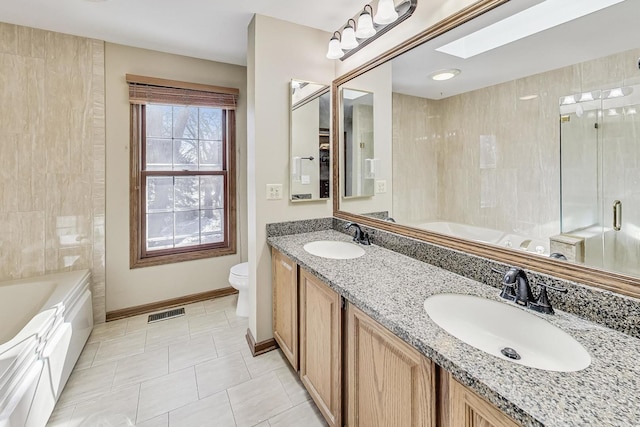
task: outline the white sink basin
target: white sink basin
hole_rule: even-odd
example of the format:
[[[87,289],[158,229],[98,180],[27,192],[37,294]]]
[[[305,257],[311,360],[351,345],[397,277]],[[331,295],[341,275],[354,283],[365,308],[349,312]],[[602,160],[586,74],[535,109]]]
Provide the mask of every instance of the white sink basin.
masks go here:
[[[591,362],[591,357],[584,347],[570,335],[540,317],[505,303],[474,296],[455,294],[437,294],[426,299],[424,304],[425,310],[434,322],[455,337],[470,345],[500,358],[523,365],[550,371],[569,372],[577,371],[587,368]],[[515,350],[516,355],[507,349]],[[512,355],[508,358],[504,353]],[[520,360],[512,358],[519,356]]]
[[[315,241],[306,244],[303,246],[304,250],[313,255],[320,257],[334,259],[350,259],[357,258],[365,254],[365,251],[361,247],[354,243],[341,241]]]

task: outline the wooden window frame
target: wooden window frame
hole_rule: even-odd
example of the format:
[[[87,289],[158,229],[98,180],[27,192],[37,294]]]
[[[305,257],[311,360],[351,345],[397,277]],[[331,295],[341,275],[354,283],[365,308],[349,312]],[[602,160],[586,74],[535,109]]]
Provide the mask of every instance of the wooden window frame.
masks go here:
[[[130,268],[136,268],[188,261],[235,254],[237,230],[236,219],[236,181],[235,177],[236,167],[235,142],[236,136],[235,109],[216,106],[210,106],[223,110],[223,171],[144,171],[146,140],[145,104],[131,103],[130,112],[131,135],[130,152]],[[146,251],[146,181],[148,176],[223,176],[224,184],[224,238],[222,242],[175,248]],[[162,80],[163,83],[171,83],[173,87],[190,87],[194,84]],[[184,105],[172,103],[166,105]]]

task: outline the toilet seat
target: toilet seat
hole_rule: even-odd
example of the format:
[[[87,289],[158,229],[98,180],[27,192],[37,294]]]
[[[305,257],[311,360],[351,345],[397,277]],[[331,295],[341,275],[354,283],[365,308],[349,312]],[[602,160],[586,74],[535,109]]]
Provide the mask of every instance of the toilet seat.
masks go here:
[[[239,278],[248,278],[248,262],[244,262],[233,266],[230,270],[230,274]]]

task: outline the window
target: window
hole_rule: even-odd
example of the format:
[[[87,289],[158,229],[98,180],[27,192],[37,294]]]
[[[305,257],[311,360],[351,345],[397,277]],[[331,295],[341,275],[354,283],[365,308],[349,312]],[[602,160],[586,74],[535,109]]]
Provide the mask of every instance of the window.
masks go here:
[[[130,86],[131,121],[131,267],[141,267],[225,255],[235,253],[235,143],[235,108],[238,90],[126,75]]]

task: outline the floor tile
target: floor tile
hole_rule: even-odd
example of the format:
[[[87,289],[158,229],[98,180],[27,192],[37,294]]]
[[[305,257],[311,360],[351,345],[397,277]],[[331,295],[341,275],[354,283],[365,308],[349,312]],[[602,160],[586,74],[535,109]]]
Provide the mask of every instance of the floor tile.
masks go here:
[[[80,370],[88,368],[92,366],[95,356],[99,347],[100,342],[95,342],[93,343],[87,343],[83,349],[74,367],[75,370]]]
[[[195,336],[187,342],[172,344],[169,347],[169,368],[170,372],[174,372],[190,366],[193,366],[218,357],[215,345],[211,334],[206,333]]]
[[[94,400],[110,391],[114,376],[116,367],[116,362],[111,362],[102,365],[81,370],[73,371],[58,401],[57,405],[60,407],[68,406],[83,401]]]
[[[255,357],[249,352],[248,353],[242,353],[247,368],[252,378],[259,376],[271,371],[281,368],[286,367],[288,363],[285,358],[280,349],[279,349],[259,355]]]
[[[158,322],[147,329],[147,336],[145,350],[146,351],[151,348],[163,346],[167,346],[171,344],[185,342],[190,339],[190,334],[188,321],[186,317],[182,317]]]
[[[287,365],[274,371],[281,383],[293,405],[297,405],[311,399],[311,397],[306,390],[299,377],[297,372],[295,372],[291,366]]]
[[[113,383],[114,388],[129,384],[139,383],[168,374],[168,347],[163,347],[140,354],[121,359],[118,361]]]
[[[207,313],[211,313],[220,311],[231,310],[235,313],[236,306],[237,302],[237,295],[233,295],[225,297],[214,299],[202,302]]]
[[[95,401],[78,404],[73,415],[73,420],[81,423],[81,425],[94,426],[123,426],[131,425],[135,423],[139,397],[140,385],[138,384],[132,386],[121,388],[104,395],[99,399]]]
[[[205,305],[204,307],[204,302],[196,302],[198,303],[189,304],[185,306],[184,305],[185,311],[185,315],[191,317],[206,314]]]
[[[222,328],[229,328],[229,324],[224,311],[215,312],[201,315],[188,317],[189,329],[192,336],[196,335],[200,333],[207,332]]]
[[[145,352],[144,351],[146,339],[146,330],[101,342],[93,361],[93,366],[96,366],[100,364],[117,360],[129,356]]]
[[[235,427],[236,425],[228,397],[227,392],[223,391],[208,397],[179,408],[169,413],[169,423],[171,427],[208,427],[212,426],[219,427]]]
[[[197,376],[199,397],[203,398],[219,392],[231,387],[249,380],[250,376],[243,359],[239,352],[230,355],[218,358],[195,366],[196,376]]]
[[[121,319],[116,321],[103,323],[95,325],[88,340],[88,343],[98,342],[123,336],[125,335],[125,333],[128,321],[127,319]]]
[[[159,416],[141,423],[136,424],[136,427],[169,427],[168,413],[166,413]]]
[[[135,316],[128,319],[126,330],[126,334],[130,334],[136,332],[148,329],[152,324],[148,324],[148,318],[149,314],[144,314]]]
[[[305,402],[283,412],[273,417],[268,420],[270,427],[289,427],[293,426],[316,427],[326,427],[327,425],[322,415],[313,402]]]
[[[148,420],[197,400],[198,396],[195,373],[193,367],[192,367],[151,380],[142,383],[140,393],[137,421],[139,423]]]
[[[246,338],[246,328],[242,327],[237,328],[221,329],[215,330],[210,333],[213,337],[217,352],[219,356],[229,355],[247,349],[248,351],[248,344]]]
[[[75,409],[75,405],[70,405],[72,406],[62,407],[56,406],[49,419],[45,427],[70,427],[73,425],[72,420],[72,416]]]
[[[227,391],[238,427],[252,426],[273,416],[293,406],[275,373],[271,372],[231,388]]]

